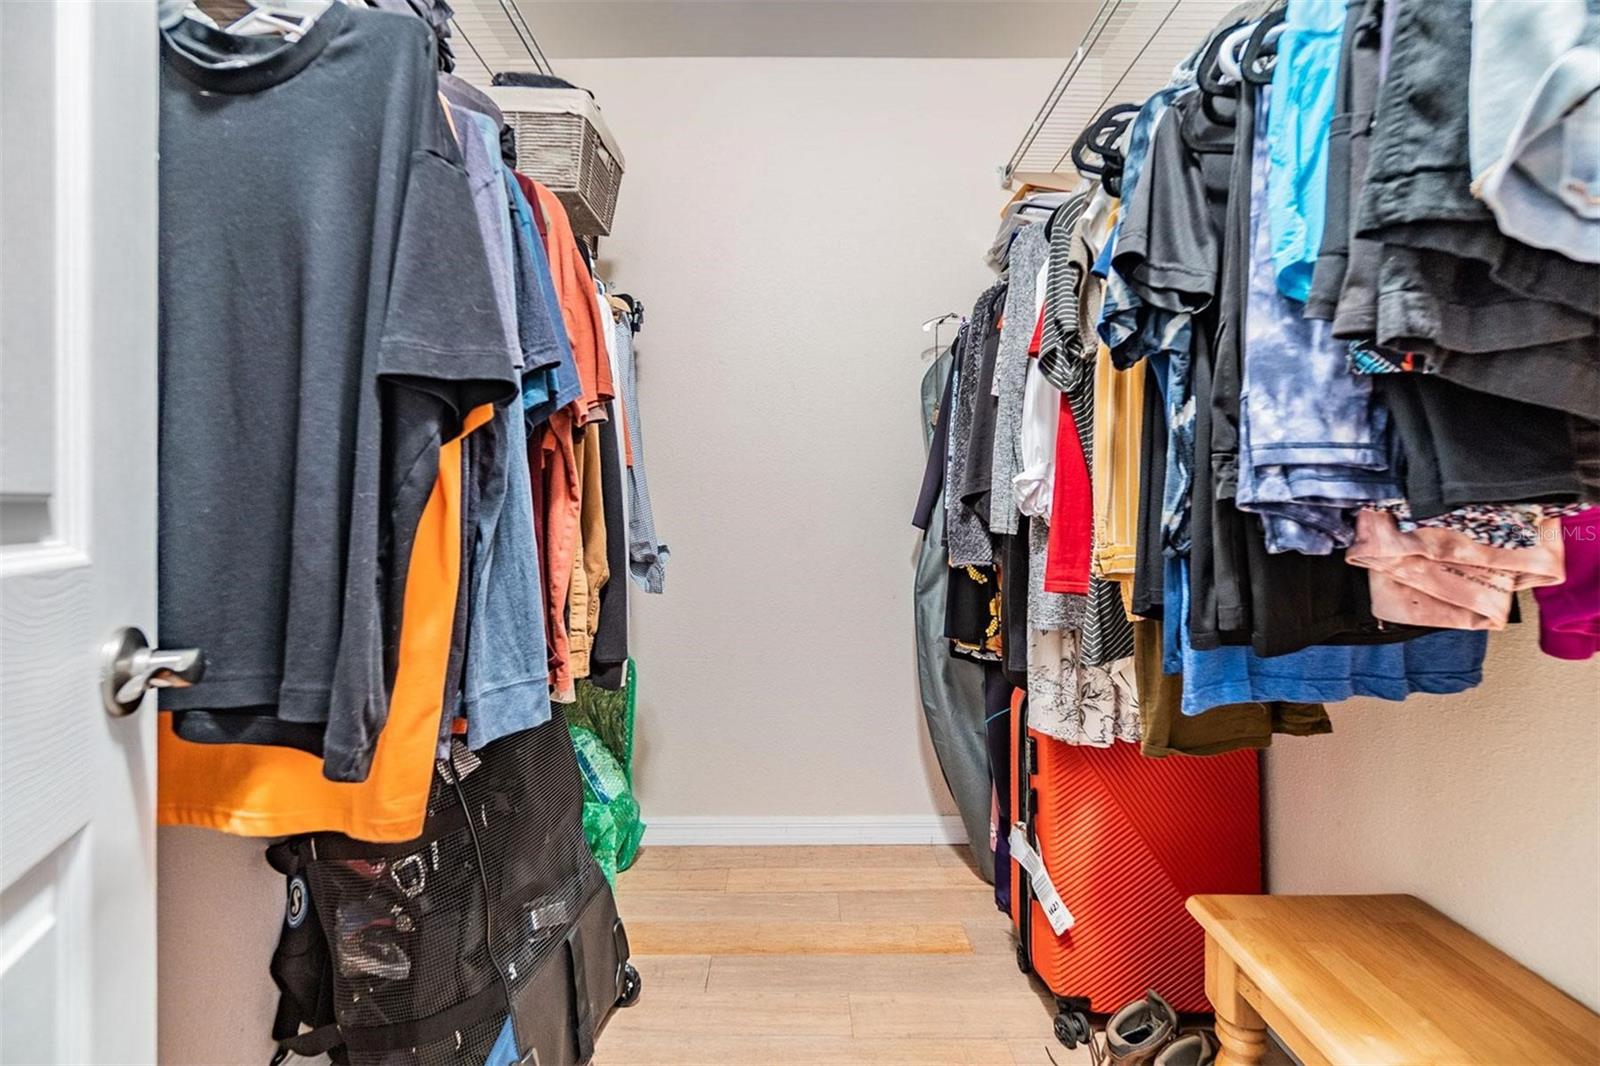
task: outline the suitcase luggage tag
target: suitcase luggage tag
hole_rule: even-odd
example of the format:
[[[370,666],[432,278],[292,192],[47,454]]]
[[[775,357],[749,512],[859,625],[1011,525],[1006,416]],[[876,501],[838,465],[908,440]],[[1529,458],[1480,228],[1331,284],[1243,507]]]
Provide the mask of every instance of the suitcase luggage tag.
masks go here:
[[[1055,934],[1059,937],[1074,926],[1076,920],[1063,901],[1044,867],[1042,859],[1027,840],[1027,834],[1022,824],[1013,824],[1009,836],[1009,844],[1012,857],[1028,875],[1035,897],[1042,908],[1045,916]]]

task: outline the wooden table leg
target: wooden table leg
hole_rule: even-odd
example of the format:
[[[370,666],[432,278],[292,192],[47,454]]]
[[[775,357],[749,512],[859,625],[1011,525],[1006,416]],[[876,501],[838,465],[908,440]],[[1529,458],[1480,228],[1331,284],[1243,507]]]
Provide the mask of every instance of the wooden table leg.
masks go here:
[[[1267,1038],[1266,1024],[1260,1015],[1244,998],[1238,988],[1239,970],[1233,961],[1208,934],[1205,947],[1206,974],[1205,978],[1206,992],[1216,1012],[1216,1033],[1221,1047],[1215,1066],[1258,1066],[1264,1060]]]

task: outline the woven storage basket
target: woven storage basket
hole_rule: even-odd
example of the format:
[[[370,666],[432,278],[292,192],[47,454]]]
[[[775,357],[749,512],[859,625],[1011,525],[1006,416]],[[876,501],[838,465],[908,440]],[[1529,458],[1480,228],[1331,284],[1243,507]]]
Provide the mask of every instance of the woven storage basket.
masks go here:
[[[550,188],[566,207],[575,233],[584,237],[610,234],[624,165],[622,154],[592,97],[584,90],[499,86],[487,89],[515,134],[519,170]]]

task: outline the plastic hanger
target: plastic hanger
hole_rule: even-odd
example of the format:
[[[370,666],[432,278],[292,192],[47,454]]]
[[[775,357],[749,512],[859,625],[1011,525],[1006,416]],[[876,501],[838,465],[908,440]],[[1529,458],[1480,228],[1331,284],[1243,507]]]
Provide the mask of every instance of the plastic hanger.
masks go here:
[[[1224,38],[1223,43],[1217,54],[1217,64],[1219,72],[1225,82],[1230,81],[1236,84],[1243,80],[1239,51],[1252,37],[1256,24],[1247,23],[1233,31]]]
[[[1229,35],[1237,28],[1237,24],[1216,31],[1209,40],[1196,67],[1196,84],[1206,94],[1218,94],[1227,90],[1227,84],[1220,76],[1217,60],[1222,47]]]
[[[1109,165],[1119,172],[1124,158],[1116,145],[1142,106],[1130,103],[1114,104],[1104,111],[1080,133],[1072,148],[1071,157],[1078,171],[1086,176],[1101,177]],[[1089,152],[1100,158],[1100,164],[1091,163],[1087,157]]]
[[[1285,27],[1286,11],[1279,9],[1270,13],[1258,22],[1244,48],[1240,64],[1244,81],[1257,85],[1270,84],[1275,65],[1277,43]]]
[[[1103,172],[1103,166],[1099,164],[1090,162],[1086,154],[1089,150],[1089,140],[1093,129],[1092,125],[1081,132],[1075,141],[1070,152],[1070,157],[1076,170],[1081,174],[1087,177],[1098,178]]]
[[[277,33],[291,41],[298,40],[332,4],[335,0],[248,0],[252,9],[227,27],[226,32],[239,35],[261,35]]]
[[[1201,108],[1211,121],[1224,126],[1233,126],[1234,116],[1218,108],[1217,101],[1222,98],[1233,99],[1237,96],[1238,82],[1227,80],[1220,66],[1220,56],[1225,46],[1241,28],[1247,28],[1246,24],[1236,22],[1230,26],[1218,29],[1209,40],[1197,66],[1196,82],[1201,94]]]
[[[1126,161],[1125,149],[1134,115],[1141,109],[1135,105],[1118,105],[1119,109],[1132,108],[1132,112],[1123,111],[1110,119],[1107,124],[1098,126],[1095,134],[1091,139],[1091,148],[1099,154],[1103,160],[1101,181],[1110,195],[1120,198],[1122,177]]]

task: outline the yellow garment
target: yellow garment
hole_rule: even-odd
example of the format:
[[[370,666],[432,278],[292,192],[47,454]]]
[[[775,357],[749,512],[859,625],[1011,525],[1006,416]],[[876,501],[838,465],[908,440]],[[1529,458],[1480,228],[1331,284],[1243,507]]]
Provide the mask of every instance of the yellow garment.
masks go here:
[[[445,682],[452,644],[461,569],[461,442],[459,437],[442,445],[436,482],[419,521],[407,575],[398,667],[387,721],[380,734],[368,780],[360,783],[332,782],[322,775],[322,758],[295,749],[250,744],[196,744],[177,737],[168,714],[158,715],[158,823],[197,826],[242,836],[276,836],[318,831],[336,831],[364,841],[389,842],[410,840],[421,834],[440,732]],[[469,413],[463,436],[490,420],[494,411],[488,404]]]
[[[1114,368],[1108,347],[1101,345],[1096,356],[1095,376],[1092,474],[1094,529],[1093,573],[1121,584],[1125,608],[1131,607],[1138,527],[1142,425],[1146,371],[1142,364],[1125,371]]]
[[[600,592],[610,577],[607,555],[607,532],[603,505],[601,440],[598,423],[589,423],[575,449],[578,482],[581,494],[578,549],[574,557],[568,604],[571,676],[576,679],[590,676],[593,639],[598,627],[600,608]]]

